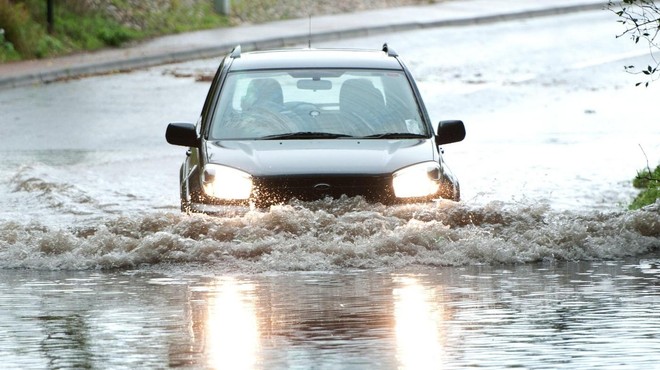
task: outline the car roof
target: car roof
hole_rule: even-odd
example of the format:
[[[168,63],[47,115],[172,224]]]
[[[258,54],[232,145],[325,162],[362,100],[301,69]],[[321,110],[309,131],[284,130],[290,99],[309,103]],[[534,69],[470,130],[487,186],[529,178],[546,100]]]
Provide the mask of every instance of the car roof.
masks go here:
[[[323,68],[342,68],[375,69],[403,70],[402,65],[394,55],[378,50],[336,49],[308,49],[291,49],[264,51],[257,51],[242,53],[232,53],[233,61],[229,71],[237,71],[271,69]]]

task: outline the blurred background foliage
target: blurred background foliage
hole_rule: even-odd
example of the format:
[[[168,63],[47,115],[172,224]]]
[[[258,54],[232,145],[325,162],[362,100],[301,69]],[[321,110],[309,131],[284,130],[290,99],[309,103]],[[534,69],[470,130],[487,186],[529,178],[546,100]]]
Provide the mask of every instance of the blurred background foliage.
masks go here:
[[[48,33],[47,10],[47,0],[0,0],[0,62],[56,56],[81,51],[91,51],[106,47],[116,47],[131,42],[161,35],[215,27],[223,27],[229,24],[228,17],[215,13],[212,1],[188,0],[55,0],[53,33]]]
[[[0,62],[56,56],[81,51],[91,51],[106,47],[115,47],[161,35],[250,23],[256,23],[293,18],[350,12],[369,9],[432,3],[446,0],[230,0],[230,16],[218,14],[216,7],[221,0],[0,0],[0,31],[0,54]],[[52,1],[54,8],[54,27],[52,33],[48,33],[47,10],[48,1]]]

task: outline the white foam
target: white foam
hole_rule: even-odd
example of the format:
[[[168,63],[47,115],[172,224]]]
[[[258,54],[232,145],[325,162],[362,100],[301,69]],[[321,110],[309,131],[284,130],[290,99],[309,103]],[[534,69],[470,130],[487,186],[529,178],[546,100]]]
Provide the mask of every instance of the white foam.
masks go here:
[[[150,265],[173,264],[205,264],[219,271],[255,272],[304,270],[325,271],[394,268],[416,265],[433,266],[479,264],[510,264],[552,260],[601,260],[657,252],[660,248],[660,203],[640,211],[596,212],[553,211],[548,205],[491,203],[483,206],[448,202],[395,206],[370,205],[359,198],[280,205],[264,211],[246,210],[213,216],[158,212],[117,217],[94,225],[63,228],[48,226],[38,222],[0,221],[0,268],[67,269],[127,269]]]

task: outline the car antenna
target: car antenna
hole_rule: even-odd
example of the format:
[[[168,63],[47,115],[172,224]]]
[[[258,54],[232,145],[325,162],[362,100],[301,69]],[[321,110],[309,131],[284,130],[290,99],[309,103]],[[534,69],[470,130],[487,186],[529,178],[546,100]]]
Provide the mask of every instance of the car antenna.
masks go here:
[[[311,45],[312,29],[312,17],[311,10],[309,14],[308,31],[308,48],[311,49]]]

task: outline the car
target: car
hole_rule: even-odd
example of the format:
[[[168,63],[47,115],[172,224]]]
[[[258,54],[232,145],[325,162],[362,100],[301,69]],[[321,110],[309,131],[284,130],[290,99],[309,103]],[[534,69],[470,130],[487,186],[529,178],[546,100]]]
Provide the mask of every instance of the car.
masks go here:
[[[368,201],[390,204],[446,199],[457,201],[461,198],[459,183],[444,161],[442,145],[460,141],[465,138],[465,127],[461,120],[442,120],[434,129],[412,74],[395,51],[385,43],[381,49],[287,49],[241,52],[240,44],[222,60],[213,79],[197,123],[169,123],[166,132],[167,143],[189,148],[180,170],[180,196],[182,211],[211,213],[221,205],[248,205],[266,207],[296,199],[304,201],[332,198],[361,196]]]

